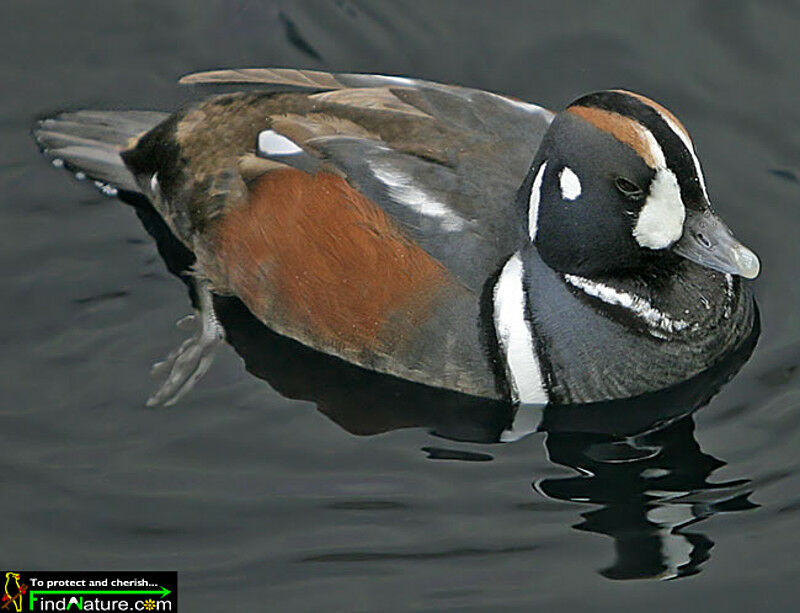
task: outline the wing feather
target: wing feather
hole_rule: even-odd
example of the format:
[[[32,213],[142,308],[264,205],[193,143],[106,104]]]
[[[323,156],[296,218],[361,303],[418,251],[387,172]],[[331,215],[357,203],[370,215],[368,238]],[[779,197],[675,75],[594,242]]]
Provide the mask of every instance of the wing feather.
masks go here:
[[[383,208],[408,235],[473,289],[477,289],[525,236],[514,207],[516,195],[553,114],[544,108],[480,90],[394,76],[353,74],[274,68],[247,68],[196,73],[180,79],[184,84],[249,85],[270,92],[292,91],[269,98],[255,96],[247,113],[266,117],[265,130],[271,130],[298,145],[297,153],[257,151],[258,156],[314,174],[321,169],[346,177],[349,183]],[[269,168],[248,158],[244,166],[254,174]],[[225,106],[219,113],[232,112]]]
[[[241,69],[228,69],[199,72],[186,75],[179,80],[179,84],[190,85],[208,84],[212,85],[229,84],[254,84],[280,86],[287,86],[293,88],[316,90],[325,90],[340,89],[345,86],[336,80],[335,76],[331,73],[319,71],[275,68],[243,68]]]

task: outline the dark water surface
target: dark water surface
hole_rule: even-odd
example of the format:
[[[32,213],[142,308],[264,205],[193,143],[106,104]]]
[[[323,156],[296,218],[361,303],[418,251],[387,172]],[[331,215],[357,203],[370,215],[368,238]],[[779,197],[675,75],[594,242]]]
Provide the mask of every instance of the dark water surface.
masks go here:
[[[800,6],[792,2],[603,3],[465,2],[276,3],[258,2],[50,2],[5,0],[0,7],[0,253],[3,281],[0,321],[0,457],[3,493],[0,529],[0,563],[3,567],[75,569],[178,569],[185,611],[439,611],[554,610],[560,611],[797,610],[800,530],[800,181]],[[492,439],[504,426],[501,411],[460,405],[447,398],[418,399],[405,389],[344,369],[252,326],[236,303],[222,305],[249,366],[227,345],[199,386],[175,408],[148,410],[143,403],[154,387],[148,366],[182,340],[173,323],[190,309],[184,287],[166,268],[133,209],[70,179],[41,159],[27,132],[36,116],[69,107],[172,109],[192,94],[174,85],[178,76],[198,69],[266,65],[411,75],[499,91],[557,109],[587,90],[621,86],[645,93],[676,112],[694,135],[716,209],[762,259],[763,273],[755,283],[763,330],[752,358],[707,407],[656,432],[619,442],[597,431],[603,427],[557,428],[504,445],[452,441]],[[272,349],[248,355],[248,342]]]

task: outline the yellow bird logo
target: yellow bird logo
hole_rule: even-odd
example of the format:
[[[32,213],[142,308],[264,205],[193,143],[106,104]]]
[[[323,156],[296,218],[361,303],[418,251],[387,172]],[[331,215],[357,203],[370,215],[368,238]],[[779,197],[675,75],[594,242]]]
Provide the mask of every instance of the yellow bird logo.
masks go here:
[[[22,612],[22,599],[24,594],[27,590],[27,586],[19,583],[21,575],[15,572],[7,572],[2,601],[2,605],[0,609],[11,610],[10,607],[18,613]]]

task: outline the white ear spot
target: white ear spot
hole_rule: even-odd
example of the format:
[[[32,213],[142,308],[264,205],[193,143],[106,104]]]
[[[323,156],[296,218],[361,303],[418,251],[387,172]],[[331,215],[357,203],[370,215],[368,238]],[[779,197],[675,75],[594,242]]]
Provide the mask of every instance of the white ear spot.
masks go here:
[[[547,165],[546,161],[541,164],[533,182],[529,199],[528,224],[529,222],[529,234],[531,241],[535,241],[538,225],[538,212],[541,196],[541,188],[543,177]]]
[[[685,208],[682,201],[678,182],[673,172],[666,168],[660,168],[653,179],[647,199],[639,214],[633,233],[635,239],[640,246],[652,249],[662,249],[668,247],[681,237],[685,218]]]
[[[265,156],[278,155],[290,155],[302,152],[301,148],[291,140],[271,130],[265,130],[260,133],[258,137],[258,153]]]
[[[581,194],[582,189],[580,181],[578,177],[570,168],[565,166],[561,171],[559,175],[562,198],[565,200],[573,201],[577,199]]]

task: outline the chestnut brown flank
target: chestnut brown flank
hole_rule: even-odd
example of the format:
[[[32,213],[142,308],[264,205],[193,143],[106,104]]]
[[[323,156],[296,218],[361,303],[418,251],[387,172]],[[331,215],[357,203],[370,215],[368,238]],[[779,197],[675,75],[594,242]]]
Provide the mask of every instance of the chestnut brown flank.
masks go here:
[[[303,340],[308,337],[319,345],[333,345],[354,351],[387,349],[403,334],[409,335],[430,311],[432,304],[445,288],[454,282],[440,263],[403,235],[382,210],[338,176],[322,172],[314,175],[288,168],[267,172],[252,185],[249,202],[225,212],[213,230],[217,263],[226,274],[229,287],[264,321]]]

